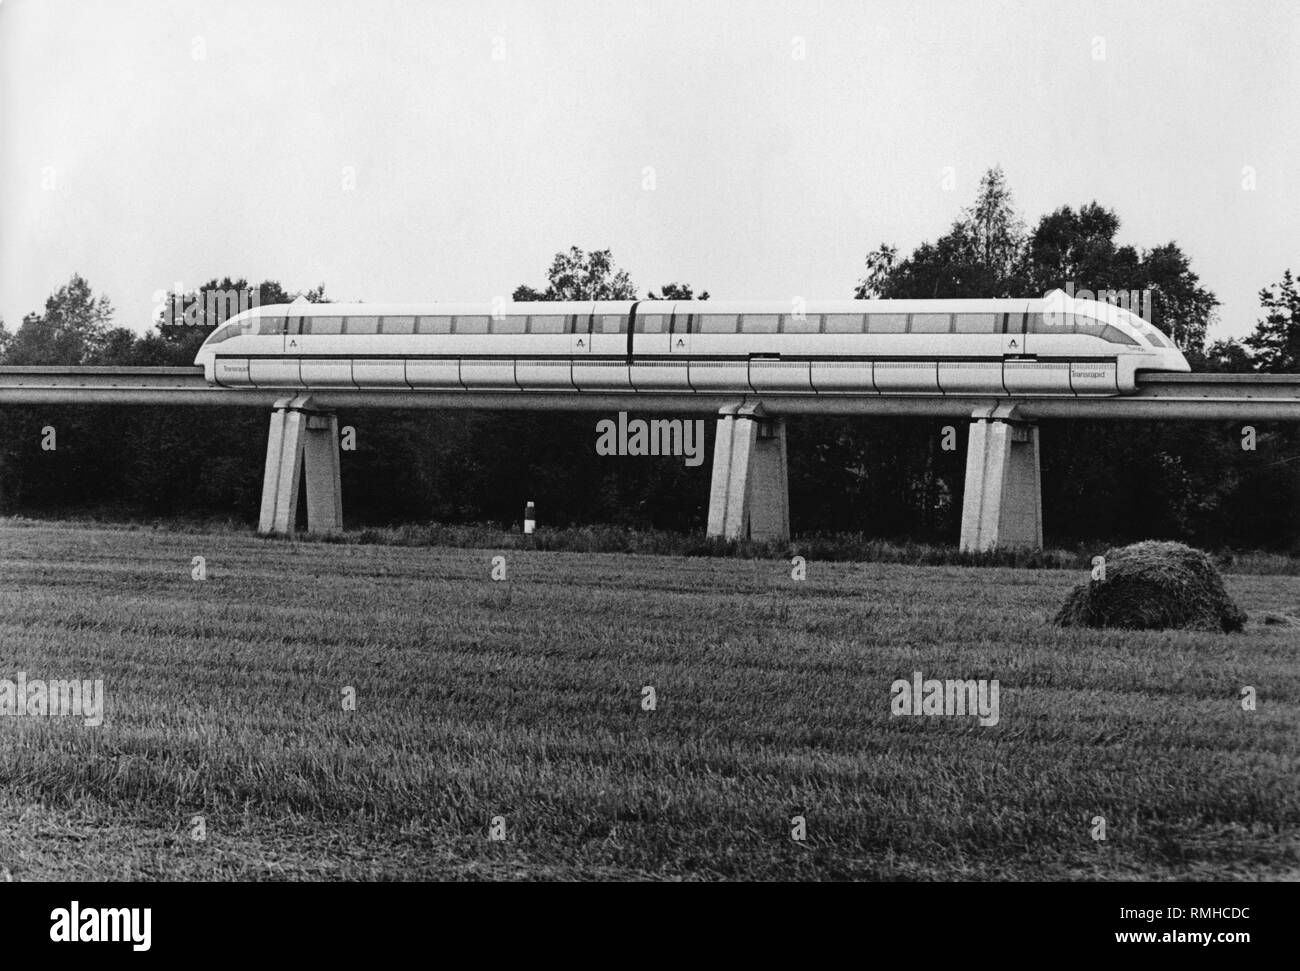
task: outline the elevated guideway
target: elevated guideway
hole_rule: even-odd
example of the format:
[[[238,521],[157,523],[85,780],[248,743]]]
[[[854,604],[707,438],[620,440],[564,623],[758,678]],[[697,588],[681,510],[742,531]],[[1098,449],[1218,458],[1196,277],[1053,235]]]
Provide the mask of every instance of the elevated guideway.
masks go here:
[[[889,415],[963,418],[972,421],[963,505],[962,548],[976,550],[1004,547],[1042,547],[1042,524],[1037,421],[1051,419],[1300,421],[1300,375],[1159,373],[1140,376],[1137,394],[1113,397],[841,394],[627,393],[379,390],[339,388],[222,388],[209,385],[198,367],[0,367],[0,406],[81,405],[253,407],[272,410],[260,526],[264,532],[291,533],[296,522],[299,480],[306,467],[309,527],[320,532],[342,528],[336,411],[359,409],[452,409],[619,412],[717,418],[708,534],[729,538],[782,539],[789,537],[785,418],[798,415]]]
[[[0,404],[73,404],[170,405],[270,408],[281,398],[309,394],[315,407],[324,410],[369,408],[598,411],[620,410],[682,414],[716,414],[724,407],[760,407],[772,418],[803,414],[871,414],[965,416],[995,404],[1013,404],[1019,417],[1028,421],[1051,418],[1216,420],[1246,418],[1257,420],[1300,420],[1300,375],[1218,374],[1151,374],[1139,377],[1139,391],[1134,395],[1109,397],[1038,396],[1029,397],[923,394],[823,394],[642,393],[456,391],[440,392],[335,388],[309,389],[293,388],[233,389],[210,386],[198,367],[0,367]]]

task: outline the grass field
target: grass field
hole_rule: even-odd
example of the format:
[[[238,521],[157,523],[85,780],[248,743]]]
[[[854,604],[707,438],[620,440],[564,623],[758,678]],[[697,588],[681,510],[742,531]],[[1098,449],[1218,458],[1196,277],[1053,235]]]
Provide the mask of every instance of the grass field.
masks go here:
[[[101,728],[70,717],[0,716],[0,879],[546,879],[550,878],[759,879],[1300,878],[1300,627],[1300,577],[1229,575],[1228,590],[1253,617],[1245,635],[1057,631],[1047,621],[1083,572],[809,561],[806,581],[792,581],[788,562],[768,560],[266,541],[243,533],[185,533],[0,522],[0,677],[103,679],[107,700]],[[890,684],[919,670],[927,677],[999,679],[1000,724],[981,728],[972,717],[891,717]],[[1240,689],[1257,689],[1258,710],[1242,711]],[[806,817],[807,841],[790,838],[793,816]],[[495,554],[506,556],[507,579],[490,579]],[[192,557],[206,558],[207,580],[192,580]],[[496,816],[504,817],[505,841],[487,838]],[[655,687],[657,709],[642,710],[643,687]],[[1106,818],[1106,840],[1092,839],[1094,816]],[[343,690],[355,688],[356,710],[343,711]]]

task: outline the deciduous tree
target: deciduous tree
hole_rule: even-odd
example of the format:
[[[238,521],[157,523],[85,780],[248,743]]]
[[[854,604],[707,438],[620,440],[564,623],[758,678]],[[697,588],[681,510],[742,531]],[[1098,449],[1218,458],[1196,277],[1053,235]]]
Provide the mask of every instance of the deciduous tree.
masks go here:
[[[576,246],[556,254],[547,273],[548,285],[544,292],[525,285],[518,286],[512,295],[515,301],[635,300],[637,292],[626,271],[615,268],[610,249],[586,252]]]
[[[113,313],[111,303],[106,295],[95,296],[86,280],[75,273],[70,281],[47,299],[43,312],[25,315],[21,326],[8,342],[4,360],[11,365],[78,365],[87,363],[105,343]]]

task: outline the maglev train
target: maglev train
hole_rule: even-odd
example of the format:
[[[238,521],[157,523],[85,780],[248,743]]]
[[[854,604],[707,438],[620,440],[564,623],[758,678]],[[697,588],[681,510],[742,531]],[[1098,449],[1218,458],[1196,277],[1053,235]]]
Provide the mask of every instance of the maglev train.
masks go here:
[[[299,303],[252,308],[211,333],[196,357],[210,383],[233,388],[604,393],[617,392],[771,394],[916,394],[1098,396],[1132,393],[1140,371],[1189,372],[1188,362],[1168,338],[1133,313],[1108,303],[1074,300],[1058,292],[1043,299],[825,301],[793,306],[791,302],[647,301],[559,303],[378,305]]]

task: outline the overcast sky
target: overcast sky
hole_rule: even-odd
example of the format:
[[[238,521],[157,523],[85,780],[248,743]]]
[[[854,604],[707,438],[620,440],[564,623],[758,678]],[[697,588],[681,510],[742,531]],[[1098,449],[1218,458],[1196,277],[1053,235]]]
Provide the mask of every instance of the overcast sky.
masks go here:
[[[1121,241],[1147,247],[1176,239],[1223,305],[1215,337],[1247,334],[1258,314],[1257,290],[1300,268],[1300,4],[1292,0],[1091,3],[951,2],[459,2],[291,0],[0,0],[0,314],[12,330],[76,271],[113,300],[119,325],[148,329],[155,290],[230,274],[304,289],[322,282],[336,301],[490,300],[525,282],[539,287],[557,249],[609,247],[641,290],[683,280],[724,299],[850,298],[867,252],[888,241],[905,251],[946,231],[989,165],[1002,164],[1025,219],[1095,199],[1119,212]]]

